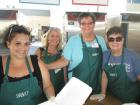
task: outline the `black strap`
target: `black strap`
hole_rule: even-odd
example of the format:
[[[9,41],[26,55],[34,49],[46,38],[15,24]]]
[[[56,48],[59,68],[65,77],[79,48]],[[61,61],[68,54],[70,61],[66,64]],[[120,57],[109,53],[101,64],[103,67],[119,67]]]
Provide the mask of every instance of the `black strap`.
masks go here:
[[[2,56],[0,56],[0,85],[1,87],[1,83],[3,82],[4,75],[3,70],[2,60]]]
[[[36,55],[30,55],[33,66],[34,70],[34,76],[36,76],[39,81],[42,81],[42,77],[40,69],[38,64],[38,60]]]
[[[1,75],[3,71],[2,60],[2,56],[0,56],[0,75]]]
[[[34,71],[33,75],[36,77],[37,77],[38,80],[41,86],[42,86],[42,78],[40,69],[38,63],[37,57],[38,56],[34,55],[29,56],[31,57],[31,60],[33,65]],[[0,56],[0,87],[2,82],[3,83],[4,76],[3,69],[2,60],[2,56]]]
[[[30,55],[33,66],[34,70],[34,76],[37,77],[38,82],[40,87],[43,89],[43,84],[41,72],[39,67],[38,62],[37,55]]]

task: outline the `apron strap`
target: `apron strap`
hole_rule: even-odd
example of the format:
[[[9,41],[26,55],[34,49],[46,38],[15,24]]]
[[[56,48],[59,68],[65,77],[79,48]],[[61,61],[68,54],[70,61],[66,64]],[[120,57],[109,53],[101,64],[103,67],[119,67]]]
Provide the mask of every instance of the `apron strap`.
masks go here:
[[[111,51],[110,50],[109,55],[104,65],[107,65],[109,61],[111,55]]]
[[[5,70],[4,81],[4,82],[8,81],[8,74],[10,61],[10,56],[7,57],[7,58]]]
[[[124,60],[124,49],[123,47],[122,53],[121,64],[123,64]],[[111,54],[111,50],[109,54],[109,55],[107,59],[107,60],[104,65],[107,64],[108,64]]]
[[[98,44],[100,45],[97,37],[95,35],[95,38]]]
[[[11,59],[9,55],[7,58],[5,70],[4,82],[7,82],[8,80],[8,74],[9,70],[10,60]],[[25,60],[26,58],[26,62],[27,68],[31,78],[33,77],[33,76],[30,66],[29,62],[26,56]]]
[[[122,55],[121,64],[123,64],[124,60],[124,49],[123,47]]]
[[[82,43],[82,46],[87,47],[83,40],[82,35],[80,35]]]
[[[85,42],[84,41],[82,37],[82,35],[80,35],[82,43],[83,46],[87,47]],[[99,46],[100,46],[99,42],[95,34],[95,39],[97,42]],[[93,41],[94,41],[94,40],[93,39]]]
[[[30,66],[29,62],[27,57],[24,59],[26,59],[26,63],[29,73],[32,79],[33,76]]]

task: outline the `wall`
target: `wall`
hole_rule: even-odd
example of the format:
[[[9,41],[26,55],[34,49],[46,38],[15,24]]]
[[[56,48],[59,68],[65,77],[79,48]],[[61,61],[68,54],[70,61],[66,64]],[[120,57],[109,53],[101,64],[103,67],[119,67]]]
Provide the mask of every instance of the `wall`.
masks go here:
[[[72,4],[72,0],[60,0],[60,5],[46,5],[32,4],[20,3],[19,5],[19,0],[12,0],[12,3],[11,0],[2,0],[4,1],[0,1],[0,9],[26,9],[43,10],[47,10],[51,11],[50,18],[50,26],[56,26],[62,29],[63,31],[63,19],[65,15],[65,12],[73,11],[82,12],[82,11],[85,12],[107,12],[109,18],[116,15],[119,15],[119,13],[125,10],[126,10],[125,7],[125,1],[127,0],[109,0],[109,2],[108,6],[98,6],[98,7],[94,5],[74,5]]]

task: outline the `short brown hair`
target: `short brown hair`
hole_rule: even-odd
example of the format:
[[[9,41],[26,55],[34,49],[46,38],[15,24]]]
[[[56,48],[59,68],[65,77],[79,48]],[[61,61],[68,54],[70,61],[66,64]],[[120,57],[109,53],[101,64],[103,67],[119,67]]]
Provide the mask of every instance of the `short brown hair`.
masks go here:
[[[89,12],[83,12],[79,14],[78,19],[79,24],[81,24],[81,20],[85,17],[89,17],[88,16],[92,18],[93,23],[95,23],[96,19],[95,15],[93,13]]]
[[[122,35],[124,37],[121,27],[117,26],[114,26],[110,28],[107,32],[107,37],[108,37],[113,34],[118,34],[118,33]]]

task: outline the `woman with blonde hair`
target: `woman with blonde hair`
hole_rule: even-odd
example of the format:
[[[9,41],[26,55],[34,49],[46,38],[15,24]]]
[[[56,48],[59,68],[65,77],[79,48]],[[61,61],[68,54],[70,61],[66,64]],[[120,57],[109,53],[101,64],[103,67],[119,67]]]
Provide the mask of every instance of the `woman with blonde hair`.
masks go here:
[[[55,61],[61,57],[62,49],[62,38],[60,29],[55,27],[51,27],[47,33],[46,36],[45,41],[46,39],[45,46],[46,47],[37,49],[36,53],[35,54],[47,64],[51,63],[51,62]],[[55,90],[55,92],[56,94],[60,92],[60,91],[63,87],[64,86],[67,79],[66,80],[67,76],[66,73],[66,69],[62,68],[63,69],[53,69],[49,70],[50,75],[52,83],[53,83]]]
[[[47,48],[49,44],[48,40],[49,42],[48,38],[50,34],[51,36],[51,34],[53,31],[57,32],[60,39],[60,41],[58,45],[57,44],[57,48],[58,52],[60,50],[62,50],[62,37],[61,30],[60,29],[55,27],[51,27],[43,36],[42,34],[42,39],[41,37],[43,45],[46,49]]]

